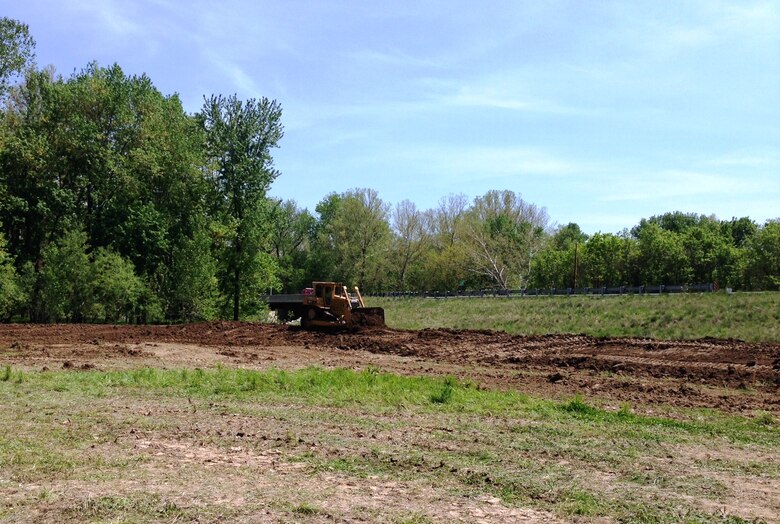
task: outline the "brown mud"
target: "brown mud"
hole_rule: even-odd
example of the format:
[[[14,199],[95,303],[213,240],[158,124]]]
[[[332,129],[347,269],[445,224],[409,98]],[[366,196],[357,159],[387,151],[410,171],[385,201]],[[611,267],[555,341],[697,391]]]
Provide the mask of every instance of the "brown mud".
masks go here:
[[[262,369],[273,368],[293,369],[312,365],[361,368],[369,366],[396,373],[409,374],[453,375],[486,387],[509,389],[560,399],[576,394],[599,399],[608,404],[628,402],[642,405],[714,408],[729,412],[751,414],[761,411],[780,413],[780,345],[748,343],[736,340],[709,339],[672,341],[637,338],[598,338],[585,335],[522,336],[490,331],[439,329],[409,331],[377,327],[348,331],[306,331],[294,326],[231,322],[217,322],[180,325],[155,326],[60,324],[44,325],[0,324],[0,363],[39,369],[124,369],[144,366],[167,367],[206,367],[218,363]]]

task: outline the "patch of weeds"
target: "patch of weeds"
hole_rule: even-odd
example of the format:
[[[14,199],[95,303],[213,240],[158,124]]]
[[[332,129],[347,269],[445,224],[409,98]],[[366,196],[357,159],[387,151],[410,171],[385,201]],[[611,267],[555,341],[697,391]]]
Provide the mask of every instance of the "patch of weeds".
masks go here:
[[[452,400],[457,382],[453,377],[446,377],[440,390],[430,395],[430,401],[435,404],[448,404]]]
[[[600,410],[585,403],[581,396],[577,395],[573,399],[559,406],[562,411],[579,415],[595,416],[600,414]]]
[[[0,373],[0,382],[6,382],[18,384],[22,384],[25,380],[25,376],[22,370],[18,370],[14,371],[11,365],[5,365]]]
[[[306,502],[303,502],[292,508],[292,513],[300,515],[310,516],[320,514],[322,511],[318,508]]]
[[[767,412],[759,412],[753,420],[754,424],[761,426],[773,426],[777,423],[771,413]]]
[[[608,504],[599,499],[590,493],[578,488],[573,488],[564,494],[563,501],[560,505],[561,510],[565,515],[574,516],[596,516],[605,515],[608,511]]]

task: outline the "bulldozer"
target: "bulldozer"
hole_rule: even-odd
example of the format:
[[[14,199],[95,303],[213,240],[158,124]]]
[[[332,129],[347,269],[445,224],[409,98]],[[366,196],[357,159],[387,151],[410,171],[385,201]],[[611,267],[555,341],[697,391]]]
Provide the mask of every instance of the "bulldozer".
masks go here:
[[[299,318],[302,327],[306,329],[319,327],[328,328],[381,327],[385,326],[384,309],[377,307],[366,307],[358,287],[354,286],[354,292],[350,294],[346,286],[339,282],[313,282],[311,288],[305,288],[301,294],[275,295],[266,295],[265,298],[270,309],[276,312],[278,320],[282,322]]]

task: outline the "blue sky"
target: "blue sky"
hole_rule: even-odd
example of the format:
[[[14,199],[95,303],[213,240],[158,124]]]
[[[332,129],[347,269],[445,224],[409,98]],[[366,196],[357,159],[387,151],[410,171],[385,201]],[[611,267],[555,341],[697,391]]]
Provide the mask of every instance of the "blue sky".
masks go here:
[[[179,93],[187,111],[199,111],[204,95],[236,93],[242,99],[265,96],[281,101],[286,134],[274,156],[281,173],[270,194],[312,209],[327,193],[371,186],[391,205],[407,198],[425,210],[449,193],[463,193],[472,198],[492,189],[511,189],[533,204],[546,207],[553,222],[576,222],[587,232],[617,232],[644,217],[675,210],[717,215],[721,219],[747,215],[759,222],[780,216],[780,1],[493,1],[252,1],[92,0],[3,2],[2,14],[28,23],[37,43],[37,62],[67,76],[94,60],[104,66],[117,62],[128,74],[146,73],[164,94]]]

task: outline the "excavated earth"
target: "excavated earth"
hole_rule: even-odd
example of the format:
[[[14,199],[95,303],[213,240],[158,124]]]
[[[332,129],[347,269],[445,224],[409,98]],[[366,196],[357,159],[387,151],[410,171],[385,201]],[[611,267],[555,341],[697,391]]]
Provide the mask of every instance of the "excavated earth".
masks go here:
[[[370,366],[389,372],[412,375],[452,375],[490,388],[511,389],[545,397],[564,398],[578,394],[618,405],[625,402],[651,410],[660,405],[716,408],[727,412],[751,414],[761,411],[780,413],[780,345],[715,339],[683,340],[660,340],[636,338],[599,338],[583,335],[522,336],[490,331],[431,329],[415,331],[371,327],[348,332],[305,331],[295,326],[232,322],[217,322],[180,325],[155,326],[111,325],[0,325],[0,364],[35,369],[105,370],[144,367],[209,367],[217,364],[262,369],[272,368],[295,369],[310,366],[365,368]]]

